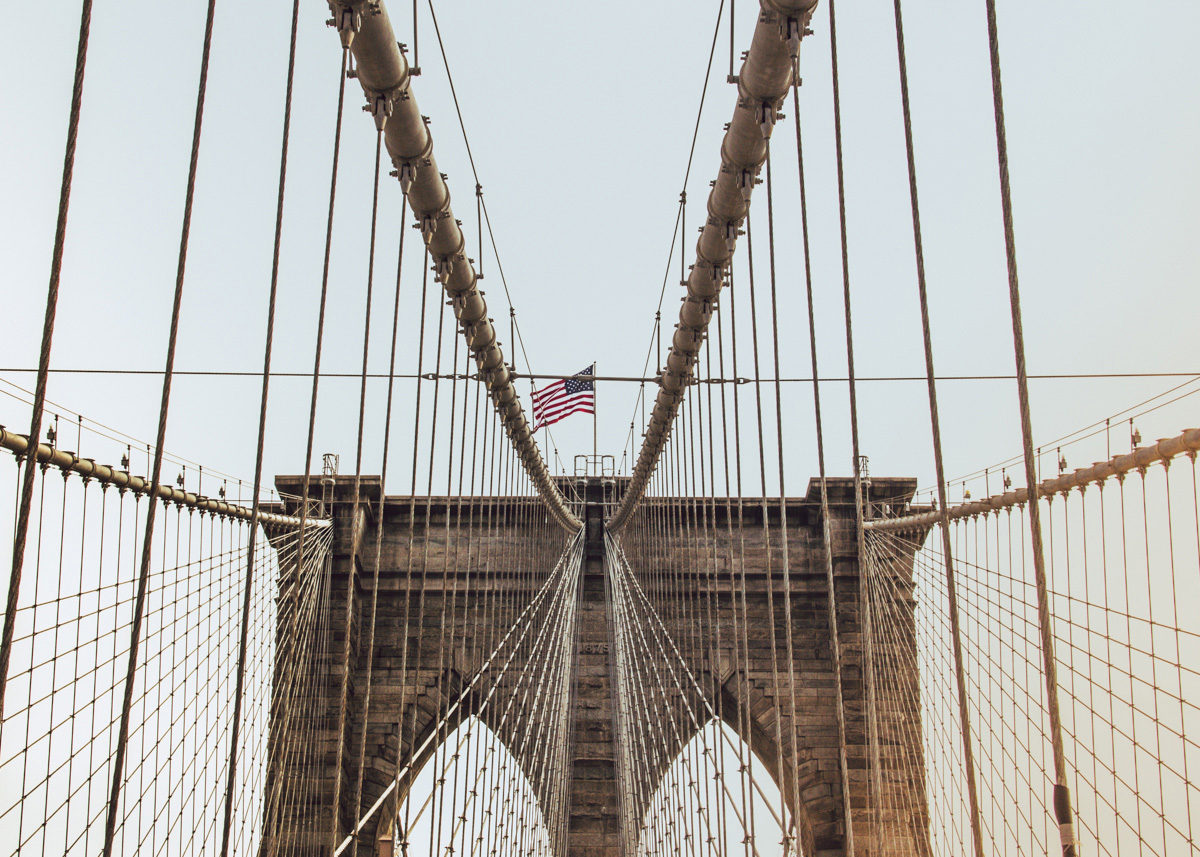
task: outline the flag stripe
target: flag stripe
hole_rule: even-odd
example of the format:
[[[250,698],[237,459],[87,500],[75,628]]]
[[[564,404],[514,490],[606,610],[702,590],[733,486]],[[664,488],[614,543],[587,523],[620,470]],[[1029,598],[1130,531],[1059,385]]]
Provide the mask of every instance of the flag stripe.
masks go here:
[[[539,413],[535,418],[539,426],[562,418],[581,409],[587,409],[592,413],[594,408],[592,402],[589,401],[585,402],[581,402],[561,408]]]
[[[594,410],[590,404],[582,403],[567,409],[546,415],[546,420],[556,420],[579,411],[585,411],[592,413]]]
[[[545,404],[538,404],[537,410],[549,411],[580,401],[584,401],[589,403],[593,402],[593,397],[589,394],[560,398]]]
[[[579,408],[573,409],[551,417],[540,423],[537,427],[539,429],[546,426],[552,425],[572,414],[579,412],[590,414],[594,414],[593,408],[582,404]]]
[[[594,404],[590,401],[578,401],[580,402],[569,403],[557,408],[549,409],[542,412],[543,418],[550,418],[576,410],[580,408],[592,408]]]
[[[560,380],[548,386],[532,393],[534,401],[541,401],[565,392],[565,380]]]
[[[588,377],[594,374],[594,364],[568,378],[559,379],[540,389],[533,392],[534,431],[557,422],[569,415],[580,412],[594,414],[595,399],[594,382]]]
[[[534,402],[540,406],[545,406],[561,399],[570,396],[564,391],[560,391],[543,397],[535,397]]]

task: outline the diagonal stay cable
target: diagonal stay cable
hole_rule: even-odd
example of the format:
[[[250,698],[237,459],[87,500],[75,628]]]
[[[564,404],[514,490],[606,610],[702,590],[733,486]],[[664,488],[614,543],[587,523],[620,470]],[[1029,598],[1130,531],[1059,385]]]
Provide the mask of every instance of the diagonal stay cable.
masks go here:
[[[665,659],[670,660],[662,643],[662,637],[669,641],[674,657],[674,661],[681,665],[695,692],[710,718],[715,718],[717,714],[660,618],[634,575],[624,573],[621,578],[627,580],[643,604],[647,614],[655,620],[651,627],[654,634],[654,639]],[[629,569],[629,563],[625,556],[624,552],[611,535],[606,533],[606,543],[613,555],[618,558],[618,568]],[[752,777],[752,782],[772,817],[782,830],[785,826],[760,786]],[[687,713],[697,727],[700,725],[691,706],[687,705],[684,691],[675,670],[672,668],[672,678],[687,708]],[[722,739],[731,750],[737,750],[728,736],[722,731]]]
[[[160,482],[172,379],[177,343],[201,136],[215,13],[215,0],[208,1],[190,157],[167,351],[151,480],[153,497],[147,504],[145,525],[124,689],[124,696],[113,763],[113,779],[108,803],[103,850],[104,857],[112,855],[124,773],[130,718],[144,609],[147,595],[156,513],[159,504],[155,499]]]
[[[563,554],[554,571],[531,602],[525,607],[484,663],[443,714],[439,723],[430,729],[424,741],[409,754],[409,760],[381,793],[369,809],[363,814],[349,834],[333,850],[334,857],[344,851],[365,825],[397,788],[400,781],[440,732],[441,727],[457,713],[520,626],[525,626],[497,676],[496,681],[488,695],[488,700],[499,685],[499,680],[508,669],[516,655],[519,645],[532,626],[532,619],[539,605],[551,590],[552,585],[564,578],[563,568],[581,551],[582,540],[581,531],[572,536],[572,545]],[[549,626],[543,625],[543,632]]]
[[[290,130],[300,0],[293,0],[284,108],[277,200],[264,348],[263,370],[258,423],[251,515],[247,537],[248,544],[241,627],[235,683],[235,698],[232,721],[222,828],[221,857],[228,857],[232,816],[232,795],[237,773],[237,755],[240,732],[250,620],[250,614],[257,533],[259,521],[268,399],[280,264],[280,254]]]
[[[74,78],[58,210],[39,360],[38,373],[30,422],[30,443],[36,454],[36,445],[40,437],[59,288],[80,115],[91,19],[92,0],[83,0]],[[25,464],[14,536],[12,559],[5,616],[0,644],[0,729],[2,729],[5,691],[15,625],[36,471],[34,455],[30,455]]]

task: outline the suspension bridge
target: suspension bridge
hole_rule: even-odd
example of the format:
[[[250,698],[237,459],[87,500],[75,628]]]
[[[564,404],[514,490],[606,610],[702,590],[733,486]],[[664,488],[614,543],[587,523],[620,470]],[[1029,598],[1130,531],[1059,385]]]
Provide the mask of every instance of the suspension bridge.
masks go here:
[[[267,473],[269,398],[278,385],[276,310],[286,259],[285,194],[317,180],[290,170],[298,41],[321,24],[296,0],[291,9],[269,276],[248,285],[268,300],[258,395],[210,403],[256,420],[253,479],[239,480],[167,447],[191,238],[217,2],[207,2],[168,334],[153,440],[145,442],[50,399],[68,224],[92,25],[92,0],[83,0],[40,350],[32,384],[3,381],[24,422],[1,427],[4,518],[14,540],[0,642],[0,851],[14,855],[535,855],[571,857],[658,855],[1200,855],[1200,616],[1200,501],[1196,465],[1200,431],[1186,424],[1200,378],[1180,373],[1168,390],[1049,442],[1038,439],[1029,389],[995,0],[981,0],[994,146],[1000,219],[1007,315],[991,321],[1009,337],[1011,420],[1022,442],[1017,455],[958,479],[946,467],[925,256],[902,2],[886,5],[898,78],[919,325],[909,333],[923,359],[920,430],[901,442],[930,446],[934,480],[873,472],[860,442],[837,33],[839,17],[860,14],[828,0],[760,0],[748,31],[735,30],[735,3],[719,4],[702,94],[726,113],[719,164],[687,163],[712,178],[702,205],[680,193],[666,278],[679,277],[678,313],[660,296],[642,376],[591,375],[607,404],[638,390],[621,455],[605,440],[564,467],[549,429],[535,424],[518,387],[572,377],[530,369],[478,173],[456,212],[421,97],[420,36],[439,49],[472,172],[476,167],[433,3],[407,11],[377,0],[329,0],[323,53],[337,82],[319,297],[306,401],[286,422],[306,448],[291,473]],[[318,454],[317,410],[333,373],[321,368],[332,305],[348,287],[332,262],[341,160],[365,151],[342,141],[373,135],[365,279],[357,405],[336,409],[355,454]],[[819,80],[831,90],[840,277],[825,284],[812,271],[802,91]],[[818,336],[845,342],[847,425],[831,420]],[[801,434],[782,401],[802,387],[817,472],[799,477],[784,459]],[[510,307],[497,322],[482,287],[486,243]],[[814,303],[831,288],[842,301],[837,330],[821,329]],[[723,27],[729,35],[727,90],[712,80]],[[385,331],[387,372],[372,369],[370,348]],[[777,223],[783,201],[799,209],[798,233]],[[380,206],[400,205],[396,234],[384,234]],[[825,453],[832,435],[848,435],[846,460]],[[829,66],[807,62],[812,40],[823,40]],[[394,274],[381,263],[385,241],[396,249]],[[1073,469],[1065,458],[1096,452],[1095,462]],[[784,316],[786,292],[807,311]]]

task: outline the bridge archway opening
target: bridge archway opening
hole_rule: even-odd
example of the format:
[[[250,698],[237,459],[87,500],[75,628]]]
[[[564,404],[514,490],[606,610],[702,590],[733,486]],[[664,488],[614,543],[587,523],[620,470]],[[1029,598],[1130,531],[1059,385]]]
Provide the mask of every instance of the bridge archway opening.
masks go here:
[[[497,733],[472,714],[447,735],[417,773],[388,830],[380,830],[379,855],[473,854],[481,853],[503,857],[552,855],[551,838],[543,808],[551,773],[538,754],[531,752],[524,766]],[[530,776],[543,785],[539,791]],[[516,753],[523,751],[517,738]]]
[[[656,789],[642,807],[636,853],[641,857],[663,853],[736,857],[798,857],[802,852],[791,814],[767,765],[730,725],[713,717],[698,730],[663,770]]]

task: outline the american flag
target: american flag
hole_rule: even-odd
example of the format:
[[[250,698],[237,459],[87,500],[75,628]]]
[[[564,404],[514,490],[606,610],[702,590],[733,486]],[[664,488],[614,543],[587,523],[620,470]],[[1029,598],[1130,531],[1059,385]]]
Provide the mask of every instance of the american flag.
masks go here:
[[[595,405],[594,383],[591,377],[594,373],[595,363],[568,378],[558,380],[539,390],[533,392],[534,431],[557,422],[569,415],[578,412],[593,414]]]

